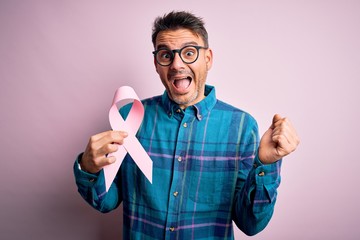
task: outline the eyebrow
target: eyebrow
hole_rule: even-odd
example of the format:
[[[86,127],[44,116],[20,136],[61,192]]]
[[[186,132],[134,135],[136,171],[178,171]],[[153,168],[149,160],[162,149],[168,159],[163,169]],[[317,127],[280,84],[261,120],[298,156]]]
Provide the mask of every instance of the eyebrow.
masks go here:
[[[180,48],[185,47],[183,46],[193,45],[197,46],[198,44],[198,43],[194,41],[190,41],[190,42],[183,43]],[[157,49],[164,48],[171,49],[165,44],[159,44],[157,47]]]

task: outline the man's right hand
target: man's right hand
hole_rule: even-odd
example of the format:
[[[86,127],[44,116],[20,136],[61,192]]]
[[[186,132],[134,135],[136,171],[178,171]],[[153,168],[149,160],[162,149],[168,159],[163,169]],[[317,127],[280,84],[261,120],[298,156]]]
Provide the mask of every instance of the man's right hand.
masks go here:
[[[87,172],[92,173],[96,173],[100,171],[104,166],[114,163],[117,159],[113,156],[107,157],[107,154],[118,151],[118,145],[123,145],[124,139],[129,135],[125,132],[121,131],[107,131],[91,136],[89,142],[87,146],[80,162],[81,169]]]

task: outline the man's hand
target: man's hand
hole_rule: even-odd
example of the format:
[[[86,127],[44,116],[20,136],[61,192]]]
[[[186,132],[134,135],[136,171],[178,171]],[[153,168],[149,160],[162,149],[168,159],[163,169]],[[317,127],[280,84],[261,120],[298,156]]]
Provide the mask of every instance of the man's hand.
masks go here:
[[[126,132],[118,131],[106,131],[108,132],[103,132],[90,137],[90,139],[85,151],[80,162],[81,169],[87,172],[92,173],[96,173],[100,171],[104,166],[114,163],[116,160],[114,156],[107,157],[107,154],[118,151],[118,145],[122,145],[124,140],[128,135]]]
[[[261,139],[259,149],[259,158],[262,163],[267,164],[273,163],[277,161],[283,157],[289,154],[295,150],[300,142],[299,138],[295,130],[290,121],[286,118],[282,118],[280,115],[276,114],[273,118],[272,126],[266,131]]]

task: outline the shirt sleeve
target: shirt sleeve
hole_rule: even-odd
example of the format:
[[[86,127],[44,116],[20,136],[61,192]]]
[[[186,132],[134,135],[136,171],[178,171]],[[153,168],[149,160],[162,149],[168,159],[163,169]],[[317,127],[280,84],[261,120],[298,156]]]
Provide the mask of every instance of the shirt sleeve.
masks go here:
[[[236,225],[247,235],[255,235],[265,228],[273,215],[277,194],[277,189],[280,184],[280,171],[282,159],[272,164],[262,164],[258,156],[258,148],[259,144],[258,129],[255,121],[252,118],[244,134],[244,142],[240,145],[245,146],[241,149],[243,154],[238,173],[238,177],[236,186],[233,211],[233,219]]]
[[[93,207],[101,212],[105,213],[117,208],[122,201],[122,184],[121,171],[119,171],[110,187],[108,192],[106,192],[104,174],[103,169],[97,174],[91,174],[81,170],[80,168],[79,161],[81,159],[83,152],[77,158],[74,164],[73,171],[74,171],[75,179],[80,195]],[[131,102],[125,106],[119,111],[123,118],[126,118],[131,108],[132,104]]]
[[[121,184],[118,180],[118,175],[115,179],[108,192],[105,191],[105,183],[103,170],[96,174],[87,173],[80,168],[79,160],[81,159],[82,153],[77,158],[74,164],[73,171],[74,171],[75,181],[78,188],[78,191],[85,201],[98,211],[105,213],[110,211],[118,207],[122,200],[121,187],[120,189]]]

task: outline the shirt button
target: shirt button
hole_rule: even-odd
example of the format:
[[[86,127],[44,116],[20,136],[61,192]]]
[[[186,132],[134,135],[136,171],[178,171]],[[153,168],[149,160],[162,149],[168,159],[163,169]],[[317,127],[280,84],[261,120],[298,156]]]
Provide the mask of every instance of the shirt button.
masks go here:
[[[257,175],[261,176],[264,176],[265,174],[266,173],[262,171],[263,172],[261,172]]]
[[[168,229],[172,232],[175,231],[175,227],[171,227]]]
[[[176,159],[180,162],[182,161],[182,157],[180,156]]]
[[[94,182],[95,180],[96,179],[92,178],[88,180],[91,182]]]
[[[187,127],[187,123],[184,123],[183,126],[185,129]]]
[[[176,112],[179,113],[181,112],[181,109],[177,109]]]
[[[173,193],[174,197],[177,197],[178,196],[178,192],[176,191]]]
[[[170,116],[173,114],[170,112],[167,114]]]
[[[201,120],[202,120],[202,115],[198,115],[198,119]]]

